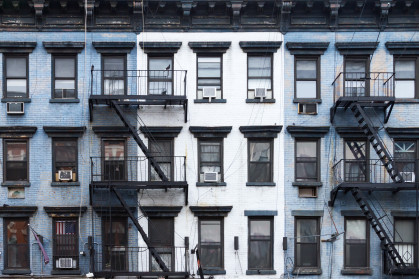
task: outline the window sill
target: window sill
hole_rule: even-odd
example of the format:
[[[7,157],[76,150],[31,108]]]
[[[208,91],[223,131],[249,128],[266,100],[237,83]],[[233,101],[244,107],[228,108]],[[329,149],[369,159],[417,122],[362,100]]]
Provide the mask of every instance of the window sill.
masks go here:
[[[52,103],[80,103],[80,100],[78,99],[50,99],[49,102]]]
[[[53,187],[57,187],[74,186],[80,186],[80,182],[51,182],[51,186]]]
[[[81,273],[79,269],[75,270],[53,270],[51,271],[51,275],[81,275]]]
[[[322,186],[322,182],[292,182],[292,186],[305,187],[318,187]]]
[[[363,267],[365,268],[359,267],[361,268],[345,268],[341,270],[341,274],[344,275],[372,275],[373,273],[372,269],[367,267]]]
[[[31,101],[31,99],[29,98],[2,98],[1,101],[2,103],[13,102],[19,102],[30,103]]]
[[[2,269],[2,274],[9,275],[20,275],[31,274],[31,270],[29,269],[4,269],[3,271]]]
[[[212,187],[223,186],[227,186],[226,182],[197,182],[196,185],[198,187]]]
[[[409,98],[396,98],[395,103],[400,104],[415,104],[419,103],[419,99]]]
[[[247,181],[246,186],[258,186],[256,187],[262,186],[260,187],[267,186],[276,186],[276,183],[274,182],[248,182]]]
[[[31,183],[26,181],[6,181],[1,184],[1,185],[7,187],[15,188],[16,187],[27,187],[31,186]]]
[[[293,103],[319,103],[317,104],[322,103],[322,99],[308,98],[294,98],[293,101]]]
[[[204,269],[203,272],[204,275],[225,275],[226,273],[226,271],[224,270],[216,270]]]
[[[206,99],[196,99],[195,98],[194,103],[226,103],[228,101],[225,99],[212,99],[211,102],[208,101],[210,100]]]
[[[322,270],[321,268],[311,267],[297,267],[293,270],[292,274],[295,275],[320,275],[322,274]]]
[[[262,99],[262,102],[259,98],[257,99],[246,99],[246,103],[274,103],[277,101],[274,99]]]
[[[276,273],[276,271],[274,270],[246,270],[246,275],[275,275]]]

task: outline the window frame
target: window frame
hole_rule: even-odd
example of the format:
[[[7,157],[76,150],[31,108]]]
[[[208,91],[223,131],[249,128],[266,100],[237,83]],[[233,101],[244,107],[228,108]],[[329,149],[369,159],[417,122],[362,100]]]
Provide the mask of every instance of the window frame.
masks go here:
[[[208,267],[202,266],[203,271],[204,270],[224,270],[225,265],[224,262],[224,218],[220,217],[199,217],[198,220],[198,245],[200,254],[202,257],[202,253],[201,246],[202,246],[201,241],[201,222],[204,221],[219,221],[220,223],[220,251],[221,249],[220,256],[220,261],[221,266],[217,267]],[[202,264],[202,259],[201,262]]]
[[[370,145],[367,139],[368,138],[344,138],[343,141],[343,149],[344,169],[344,181],[346,182],[350,182],[354,183],[359,182],[370,182]],[[346,158],[346,150],[347,142],[361,142],[361,141],[365,143],[365,147],[366,159],[365,158],[366,171],[365,180],[363,181],[356,181],[346,180],[346,164],[351,163],[346,161],[348,160],[352,160]],[[362,161],[360,160],[359,160],[357,161]]]
[[[159,54],[148,54],[147,57],[147,95],[163,95],[161,94],[150,94],[150,82],[171,82],[171,94],[166,94],[170,96],[175,96],[174,87],[174,81],[175,83],[174,74],[175,74],[174,69],[174,54],[170,53],[163,53]],[[153,71],[150,68],[150,60],[152,60],[153,59],[170,59],[171,61],[171,69],[168,70],[172,73],[170,79],[168,78],[164,79],[162,78],[158,78],[154,79],[150,77],[149,71]]]
[[[311,217],[295,216],[294,223],[294,235],[295,239],[294,244],[294,249],[295,253],[294,254],[294,258],[295,268],[306,269],[321,268],[320,245],[320,233],[321,235],[320,226],[320,217]],[[297,229],[297,220],[316,220],[316,231],[318,236],[315,236],[317,241],[316,242],[316,257],[317,265],[315,266],[298,266],[297,263],[297,254],[298,248],[297,250],[297,245],[301,243],[298,242]]]
[[[3,220],[3,236],[4,258],[4,270],[26,270],[30,269],[31,264],[30,255],[30,233],[28,223],[29,225],[29,218],[27,217],[4,217]],[[28,262],[28,266],[24,267],[9,267],[8,264],[8,250],[7,235],[7,231],[8,223],[12,221],[26,221],[27,227],[26,225],[27,235],[27,246],[26,250]]]
[[[251,242],[252,242],[251,237],[251,222],[257,220],[265,221],[269,221],[270,223],[270,240],[269,238],[270,246],[270,253],[271,261],[268,268],[262,268],[262,269],[267,270],[273,270],[274,268],[274,219],[273,217],[263,216],[253,216],[248,218],[248,269],[251,270],[262,270],[259,268],[250,267],[250,262]],[[255,241],[264,241],[262,240],[252,240]]]
[[[419,248],[417,244],[419,240],[419,221],[417,221],[415,217],[394,217],[393,228],[393,242],[395,246],[400,245],[412,245],[414,253],[413,257],[413,267],[411,268],[418,268],[419,266]],[[396,221],[409,221],[413,222],[414,231],[413,232],[414,240],[413,244],[412,242],[396,242]]]
[[[344,62],[343,68],[344,72],[343,81],[344,97],[355,97],[353,96],[347,96],[346,90],[346,86],[345,84],[347,80],[346,74],[346,70],[347,62],[350,61],[363,61],[365,64],[365,78],[369,77],[370,75],[370,63],[371,63],[369,55],[345,55],[343,64]],[[365,97],[369,97],[370,95],[370,85],[367,79],[365,82]],[[348,80],[354,81],[358,80],[356,79],[350,79]],[[357,97],[364,97],[362,96],[354,96]]]
[[[393,58],[393,63],[394,83],[394,96],[396,99],[409,99],[407,100],[414,99],[418,99],[419,97],[419,66],[418,68],[419,61],[418,56],[409,56],[394,55]],[[396,71],[395,67],[397,61],[414,61],[415,67],[415,76],[413,80],[414,82],[415,83],[414,90],[414,97],[412,98],[397,98],[395,94],[396,86],[396,81],[399,80],[411,80],[413,79],[397,79],[396,76]]]
[[[201,159],[201,143],[219,143],[220,145],[220,162],[219,160],[220,166],[220,175],[219,182],[215,182],[218,183],[224,182],[224,161],[223,163],[224,149],[223,138],[211,138],[207,139],[203,138],[199,138],[198,141],[198,181],[201,183],[207,183],[209,182],[201,181],[200,177],[201,175],[201,168],[202,164]]]
[[[8,160],[7,159],[7,143],[10,142],[15,142],[13,143],[20,142],[25,142],[26,144],[26,175],[27,179],[25,180],[17,180],[17,182],[29,182],[30,180],[30,173],[29,168],[30,170],[29,143],[29,139],[4,138],[3,141],[3,182],[16,182],[16,180],[7,180],[7,174],[6,176],[7,170],[6,172]]]
[[[294,143],[294,181],[297,182],[320,182],[321,180],[321,153],[320,155],[321,149],[321,139],[319,138],[295,138]],[[316,142],[316,173],[317,177],[316,181],[297,181],[297,162],[298,164],[297,155],[297,142]]]
[[[419,140],[415,139],[397,139],[399,138],[391,140],[393,141],[393,159],[396,165],[397,166],[398,160],[395,155],[396,145],[395,147],[396,142],[414,142],[415,144],[415,153],[414,151],[415,158],[410,160],[406,160],[400,161],[398,162],[407,163],[413,163],[414,165],[415,182],[419,182],[419,150],[418,143],[419,145]],[[399,172],[401,172],[399,168],[397,167],[398,173]]]
[[[168,181],[175,181],[174,172],[175,167],[174,146],[174,138],[162,138],[157,137],[153,138],[150,138],[148,142],[148,148],[150,152],[151,153],[151,145],[155,144],[159,145],[159,142],[169,142],[170,149],[170,153],[168,156],[162,155],[154,155],[152,154],[154,158],[159,165],[162,163],[170,163],[170,177],[168,177]],[[153,167],[152,167],[150,162],[148,159],[148,177],[150,182],[152,177],[152,171]],[[170,162],[166,161],[163,162],[158,160],[159,157],[168,157],[170,158]]]
[[[105,53],[101,55],[101,60],[102,78],[101,83],[102,89],[101,91],[103,96],[116,96],[113,94],[105,94],[105,79],[109,79],[110,78],[105,78],[105,62],[106,58],[123,58],[124,67],[123,71],[124,89],[124,94],[118,96],[122,96],[127,95],[127,55],[122,53],[112,54],[111,53],[107,54]]]
[[[125,239],[126,245],[118,245],[120,246],[124,246],[122,247],[127,248],[129,247],[129,233],[128,218],[124,216],[103,216],[101,221],[102,243],[102,266],[102,270],[110,270],[105,267],[106,261],[106,248],[105,250],[106,245],[111,245],[115,246],[115,244],[107,244],[107,237],[107,233],[105,230],[106,226],[106,222],[109,222],[111,231],[113,226],[113,222],[120,222],[124,225],[125,231],[124,237]],[[112,269],[112,265],[110,269],[114,270],[123,271],[127,271],[129,267],[129,253],[128,249],[124,250],[125,254],[125,268],[123,269]],[[114,242],[114,238],[110,240],[108,240]]]
[[[274,150],[273,151],[274,145],[274,140],[271,138],[248,138],[247,150],[248,154],[247,159],[247,171],[248,173],[247,178],[248,182],[253,183],[269,183],[273,182],[274,178],[273,177],[273,168],[274,168],[273,164],[274,164],[273,160]],[[252,163],[250,160],[251,156],[250,147],[251,143],[269,143],[270,145],[270,161],[268,162],[264,162],[258,164],[261,164],[270,164],[269,173],[269,177],[268,181],[261,181],[259,182],[250,180],[250,164]],[[257,164],[259,163],[257,161],[256,164]]]
[[[223,99],[223,53],[207,53],[203,52],[205,53],[197,53],[196,58],[196,98],[202,100],[200,99],[204,99],[203,97],[199,98],[198,91],[198,83],[199,79],[216,79],[214,78],[199,78],[199,73],[198,69],[199,65],[199,58],[202,57],[214,58],[215,57],[220,58],[220,98],[213,98],[216,99]],[[210,86],[205,86],[208,87],[212,87]]]
[[[56,137],[52,138],[52,181],[55,182],[61,182],[63,181],[56,180],[56,175],[55,177],[57,165],[56,164],[56,149],[55,142],[60,141],[58,142],[71,141],[75,142],[75,152],[76,157],[74,169],[76,174],[75,179],[75,180],[71,182],[78,182],[79,169],[78,166],[78,138],[74,137],[75,138],[65,138]]]
[[[3,57],[3,98],[12,99],[16,99],[29,98],[29,55],[27,54],[4,54]],[[26,76],[24,77],[26,80],[26,92],[25,96],[21,97],[18,97],[8,96],[7,85],[7,80],[9,79],[7,76],[7,59],[9,59],[10,58],[25,58],[26,62]],[[24,78],[22,77],[18,77],[22,79]]]
[[[271,84],[271,98],[269,98],[269,100],[273,100],[275,98],[274,93],[274,77],[273,79],[274,74],[273,73],[274,69],[273,65],[274,65],[273,61],[274,57],[273,53],[268,52],[266,53],[249,53],[248,52],[246,61],[247,69],[247,99],[256,99],[255,97],[251,98],[249,96],[249,80],[254,79],[268,79],[269,77]],[[252,57],[269,57],[271,61],[270,66],[270,76],[263,76],[257,77],[249,76],[249,58]]]
[[[344,218],[344,229],[345,233],[344,240],[344,258],[343,264],[345,269],[350,269],[369,268],[370,266],[370,228],[369,223],[367,219],[363,217],[348,216]],[[349,245],[347,242],[346,234],[347,230],[347,221],[349,220],[360,220],[365,221],[366,233],[366,266],[361,266],[357,267],[353,266],[348,266],[346,265],[347,261],[346,256],[346,252],[348,248],[347,246]]]
[[[128,177],[127,162],[128,158],[127,157],[127,139],[125,138],[107,138],[107,137],[101,139],[101,180],[104,181],[110,181],[106,179],[105,178],[105,161],[106,163],[105,156],[105,146],[104,142],[109,141],[122,141],[124,144],[124,161],[123,159],[125,169],[124,174],[124,179],[118,180],[121,181],[126,181]]]
[[[309,99],[309,100],[313,99],[313,100],[322,98],[321,97],[321,71],[320,67],[321,67],[320,59],[321,59],[320,55],[316,56],[304,55],[294,55],[294,98],[297,99]],[[300,61],[315,61],[316,63],[316,78],[315,80],[311,79],[299,79],[297,76],[297,62]],[[297,92],[297,82],[300,81],[316,81],[316,93],[315,97],[311,98],[302,98],[298,97]]]
[[[148,220],[148,234],[150,237],[150,243],[151,247],[157,248],[156,251],[160,248],[169,248],[166,246],[159,247],[157,246],[153,246],[152,231],[150,228],[153,226],[152,222],[157,219],[160,220],[165,220],[169,222],[170,222],[171,230],[171,240],[170,238],[171,246],[171,254],[171,271],[175,271],[175,260],[176,254],[175,256],[176,251],[175,246],[175,240],[174,217],[149,217]],[[149,260],[149,267],[151,271],[152,269],[152,264],[153,258],[150,251]],[[159,253],[169,254],[166,252],[161,252],[157,251]]]
[[[52,57],[52,68],[51,89],[52,87],[51,98],[54,99],[60,100],[67,99],[78,99],[78,55],[76,54],[53,54]],[[55,62],[57,58],[60,59],[67,59],[71,58],[74,59],[74,80],[75,87],[74,91],[74,97],[72,98],[57,98],[55,95],[55,83],[57,79],[56,76],[55,66]],[[73,79],[69,78],[58,78],[58,80],[73,80]]]
[[[70,218],[56,217],[58,218],[53,218],[52,224],[53,228],[52,227],[53,237],[53,258],[53,270],[77,270],[80,268],[79,247],[79,222],[78,218]],[[65,269],[57,268],[56,263],[56,261],[60,258],[62,258],[60,256],[56,255],[58,249],[57,240],[56,241],[57,234],[56,227],[57,221],[75,221],[76,226],[75,229],[75,237],[74,235],[75,240],[74,247],[73,247],[75,252],[74,256],[63,256],[67,258],[72,258],[76,260],[76,267],[69,269]]]

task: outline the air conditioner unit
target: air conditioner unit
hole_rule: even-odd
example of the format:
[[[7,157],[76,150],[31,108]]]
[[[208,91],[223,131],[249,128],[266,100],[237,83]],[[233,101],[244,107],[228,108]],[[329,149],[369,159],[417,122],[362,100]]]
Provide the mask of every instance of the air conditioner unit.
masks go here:
[[[209,101],[210,103],[212,98],[216,98],[216,87],[203,87],[203,98],[209,98]]]
[[[24,114],[24,103],[22,102],[7,102],[7,114]]]
[[[317,105],[316,103],[312,104],[304,103],[299,103],[298,106],[298,113],[301,114],[308,114],[312,115],[317,114]]]
[[[413,172],[400,172],[400,174],[403,178],[404,182],[415,182],[415,173]]]
[[[256,88],[255,91],[255,98],[260,98],[261,103],[262,102],[264,97],[265,98],[266,98],[267,92],[266,88]]]
[[[72,180],[73,176],[72,174],[72,170],[59,170],[58,172],[59,176],[59,180],[62,181],[68,181]]]
[[[59,258],[57,262],[56,263],[56,267],[58,268],[67,269],[76,268],[75,263],[72,258]]]
[[[204,182],[218,182],[218,173],[216,172],[204,172]]]

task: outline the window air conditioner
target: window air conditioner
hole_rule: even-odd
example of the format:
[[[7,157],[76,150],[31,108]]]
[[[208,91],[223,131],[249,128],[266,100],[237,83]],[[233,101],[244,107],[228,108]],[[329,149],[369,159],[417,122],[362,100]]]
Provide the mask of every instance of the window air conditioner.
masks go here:
[[[24,114],[24,103],[22,102],[7,102],[7,114]]]
[[[72,170],[59,170],[58,172],[59,176],[59,180],[62,181],[68,181],[72,180]]]
[[[57,262],[56,261],[57,268],[68,269],[74,268],[75,266],[73,264],[73,259],[71,258],[59,258]]]
[[[415,173],[413,172],[400,172],[400,174],[403,178],[404,182],[415,182]]]
[[[204,172],[204,182],[218,182],[218,173],[216,172]]]
[[[256,88],[255,91],[255,98],[260,98],[261,103],[263,100],[264,97],[265,99],[267,94],[266,90],[267,92],[266,88]]]
[[[204,87],[203,90],[203,98],[208,98],[209,100],[210,103],[212,98],[216,98],[216,87]]]
[[[298,106],[298,113],[301,114],[308,114],[312,115],[317,114],[317,105],[316,103],[312,104],[303,103],[299,103]]]

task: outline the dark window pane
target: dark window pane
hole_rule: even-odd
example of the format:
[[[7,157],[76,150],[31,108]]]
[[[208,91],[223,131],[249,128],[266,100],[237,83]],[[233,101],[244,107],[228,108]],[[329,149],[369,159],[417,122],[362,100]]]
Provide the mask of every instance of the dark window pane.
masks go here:
[[[297,181],[311,181],[309,180],[316,181],[317,179],[317,163],[315,162],[306,162],[302,163],[296,163],[296,175]]]
[[[7,228],[6,242],[7,252],[7,268],[29,268],[29,241],[28,220],[17,220],[5,220],[5,225]]]
[[[221,266],[221,248],[219,247],[209,247],[202,245],[201,246],[201,253],[200,257],[201,261],[201,264],[203,268],[220,268]]]
[[[297,239],[296,241],[298,242],[311,243],[316,243],[317,241],[318,236],[317,227],[317,220],[315,219],[297,219],[297,231],[296,235]]]
[[[297,60],[296,65],[297,69],[296,70],[297,79],[314,79],[314,81],[317,77],[317,62],[313,60]]]
[[[7,153],[7,161],[26,161],[27,159],[26,153],[27,147],[27,146],[26,142],[8,142],[6,143]]]
[[[27,142],[15,142],[5,141],[6,148],[5,177],[5,181],[19,181],[28,180],[27,173]]]
[[[149,229],[150,241],[153,247],[169,247],[173,246],[173,236],[174,238],[173,229],[173,218],[169,219],[163,218],[164,219],[150,218],[149,221]]]
[[[249,182],[271,182],[271,167],[270,163],[254,163],[250,162],[249,165]]]
[[[77,152],[76,145],[76,141],[56,141],[54,142],[55,148],[55,161],[58,162],[75,162],[77,161],[77,157],[76,150]]]
[[[350,267],[367,267],[367,224],[365,219],[350,219],[346,221],[345,242],[345,266]]]
[[[6,181],[26,181],[28,180],[27,173],[27,162],[7,162],[6,167]]]
[[[270,269],[272,268],[270,263],[272,262],[271,246],[271,242],[269,241],[252,241],[250,242],[249,257],[249,268],[252,269]]]
[[[23,58],[6,58],[6,64],[7,78],[11,78],[22,77],[26,78],[26,58],[21,57]]]
[[[363,242],[365,243],[347,243],[345,258],[345,266],[350,267],[366,267],[367,265],[367,249],[365,241]]]
[[[222,249],[221,220],[200,220],[200,235],[199,239],[200,243],[201,259],[201,263],[204,268],[222,268]]]
[[[395,223],[395,230],[394,237],[396,242],[414,242],[414,220],[396,220]]]
[[[316,267],[318,266],[317,261],[317,244],[309,244],[306,243],[302,244],[297,244],[296,247],[297,251],[296,252],[296,265],[299,267]]]
[[[58,78],[75,78],[75,59],[73,58],[55,58],[55,77]]]
[[[269,56],[262,56],[258,57],[257,56],[253,57],[248,57],[248,76],[251,77],[270,77],[271,75],[271,57]]]

